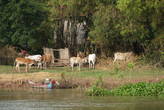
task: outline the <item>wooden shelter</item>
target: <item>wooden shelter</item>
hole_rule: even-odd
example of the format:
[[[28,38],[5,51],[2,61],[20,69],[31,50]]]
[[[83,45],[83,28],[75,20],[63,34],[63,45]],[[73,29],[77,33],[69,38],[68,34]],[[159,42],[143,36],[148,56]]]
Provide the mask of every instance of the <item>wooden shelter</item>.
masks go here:
[[[67,66],[69,64],[69,60],[70,56],[69,49],[68,48],[60,49],[47,48],[43,48],[44,54],[50,54],[52,56],[52,60],[51,61],[52,65],[57,66]]]

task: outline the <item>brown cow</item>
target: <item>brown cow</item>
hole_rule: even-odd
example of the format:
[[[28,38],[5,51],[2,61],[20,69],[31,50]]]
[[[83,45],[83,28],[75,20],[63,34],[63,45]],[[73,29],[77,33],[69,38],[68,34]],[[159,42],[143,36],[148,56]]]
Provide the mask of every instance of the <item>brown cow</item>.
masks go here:
[[[16,58],[14,63],[16,64],[16,71],[20,72],[20,65],[23,64],[26,66],[25,71],[28,72],[28,67],[30,69],[33,64],[35,64],[35,61],[30,59],[23,58],[17,57],[19,58]]]
[[[51,54],[46,54],[42,56],[43,67],[46,69],[49,64],[51,64],[52,58]]]

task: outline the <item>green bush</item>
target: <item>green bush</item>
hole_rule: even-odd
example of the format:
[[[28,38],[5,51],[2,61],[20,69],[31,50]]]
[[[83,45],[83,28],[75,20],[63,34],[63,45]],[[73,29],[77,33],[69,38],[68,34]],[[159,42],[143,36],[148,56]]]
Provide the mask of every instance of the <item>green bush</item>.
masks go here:
[[[101,88],[94,86],[88,89],[90,90],[87,91],[87,95],[92,96],[104,96],[108,95],[119,96],[164,96],[164,81],[160,81],[162,82],[150,83],[145,82],[141,82],[134,84],[130,84],[124,85],[118,88],[114,89],[110,91],[106,89]]]
[[[133,69],[135,65],[133,62],[131,62],[127,64],[128,69]]]
[[[164,94],[164,82],[160,81],[162,82],[155,83],[151,83],[141,82],[134,84],[128,84],[112,90],[113,91],[111,91],[113,95],[118,96],[158,96]]]
[[[106,96],[111,94],[111,92],[109,90],[101,88],[96,86],[92,86],[91,89],[90,87],[86,93],[88,96]]]

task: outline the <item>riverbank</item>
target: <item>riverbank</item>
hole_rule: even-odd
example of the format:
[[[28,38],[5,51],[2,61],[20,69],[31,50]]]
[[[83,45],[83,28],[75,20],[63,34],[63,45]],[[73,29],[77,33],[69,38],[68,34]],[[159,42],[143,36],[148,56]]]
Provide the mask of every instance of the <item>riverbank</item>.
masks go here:
[[[130,83],[145,82],[157,82],[163,80],[164,80],[164,70],[162,69],[149,68],[145,69],[138,69],[128,70],[114,69],[108,70],[110,69],[102,69],[88,70],[88,68],[84,68],[80,71],[76,70],[75,71],[71,71],[71,69],[67,67],[60,67],[50,68],[47,70],[38,70],[34,68],[28,73],[18,73],[10,66],[0,66],[2,68],[0,71],[0,88],[19,88],[24,87],[28,88],[32,86],[28,83],[29,80],[37,83],[41,83],[42,82],[47,78],[53,79],[59,81],[63,87],[69,86],[70,87],[86,88],[90,87],[95,84],[101,80],[102,86],[105,88],[109,89],[117,87],[126,84]]]

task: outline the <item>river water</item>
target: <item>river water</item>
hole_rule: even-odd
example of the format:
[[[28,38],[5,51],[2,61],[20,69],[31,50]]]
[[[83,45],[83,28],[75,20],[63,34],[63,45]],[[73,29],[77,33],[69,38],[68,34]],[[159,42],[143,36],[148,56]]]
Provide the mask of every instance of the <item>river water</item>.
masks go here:
[[[72,89],[55,89],[51,90],[45,89],[18,89],[20,90],[1,89],[0,92],[0,110],[164,110],[164,99],[155,97],[118,97],[114,96],[102,97],[96,97],[86,96],[83,91]]]

